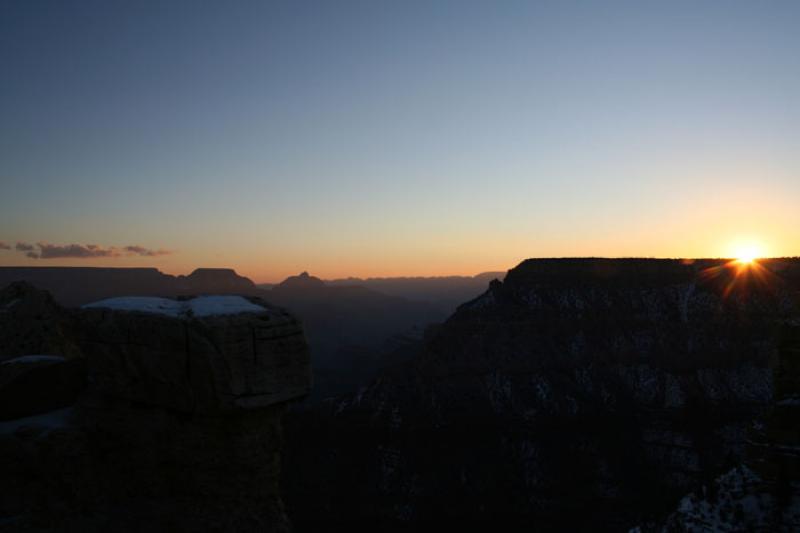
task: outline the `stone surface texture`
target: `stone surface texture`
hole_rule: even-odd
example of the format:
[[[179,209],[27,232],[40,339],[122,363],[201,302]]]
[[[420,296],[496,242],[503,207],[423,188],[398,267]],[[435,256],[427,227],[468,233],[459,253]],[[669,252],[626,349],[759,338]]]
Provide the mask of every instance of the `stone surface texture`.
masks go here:
[[[169,317],[150,313],[101,309],[62,309],[44,292],[22,284],[2,292],[7,301],[16,301],[0,319],[2,329],[0,377],[0,472],[0,531],[288,531],[290,527],[279,492],[282,439],[281,417],[288,401],[303,397],[310,389],[310,360],[301,324],[289,314],[255,298],[250,301],[264,308],[263,312],[200,317]],[[29,363],[8,361],[28,349],[43,355],[62,355],[66,358],[22,358]],[[53,392],[53,384],[60,384],[61,394]],[[15,337],[27,331],[25,343]]]

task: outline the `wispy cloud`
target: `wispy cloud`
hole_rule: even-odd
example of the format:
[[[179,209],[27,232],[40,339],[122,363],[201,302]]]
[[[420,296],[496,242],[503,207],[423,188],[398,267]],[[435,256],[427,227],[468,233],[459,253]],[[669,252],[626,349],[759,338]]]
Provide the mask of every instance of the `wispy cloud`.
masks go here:
[[[15,249],[19,252],[23,253],[28,257],[36,259],[81,258],[113,258],[125,256],[138,256],[153,257],[171,254],[171,251],[162,249],[151,249],[138,245],[129,245],[120,247],[112,246],[107,247],[95,244],[71,244],[61,245],[42,242],[34,244],[22,242],[16,242]]]
[[[129,254],[136,255],[152,257],[155,256],[168,255],[172,253],[172,252],[168,250],[160,249],[155,250],[146,248],[138,245],[130,245],[124,247],[124,251]]]
[[[82,245],[76,244],[62,245],[58,245],[43,243],[38,243],[39,251],[39,257],[42,259],[65,258],[86,258],[109,257],[115,257],[119,255],[115,248],[104,248],[94,244]]]

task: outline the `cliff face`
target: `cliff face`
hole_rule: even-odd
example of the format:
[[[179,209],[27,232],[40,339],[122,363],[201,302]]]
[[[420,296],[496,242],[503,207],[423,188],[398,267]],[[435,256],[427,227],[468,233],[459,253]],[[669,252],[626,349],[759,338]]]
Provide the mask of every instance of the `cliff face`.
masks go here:
[[[773,367],[774,389],[773,398],[766,415],[748,431],[746,461],[682,498],[675,511],[662,521],[644,524],[637,529],[637,533],[681,531],[759,531],[792,532],[800,530],[800,415],[800,321],[785,325],[780,334],[781,343],[777,360]]]
[[[86,309],[68,310],[53,305],[52,314],[71,327],[62,329],[63,345],[77,348],[69,353],[51,351],[49,355],[5,356],[0,364],[0,398],[17,406],[13,413],[0,410],[0,523],[9,530],[78,531],[287,531],[289,527],[278,486],[282,443],[281,417],[288,401],[304,396],[310,389],[310,367],[307,347],[300,324],[289,314],[258,299],[226,296],[177,300],[154,298],[127,298],[101,302]],[[17,286],[19,310],[47,296],[28,286]],[[51,389],[54,383],[75,385],[62,394],[54,395]],[[25,320],[11,308],[7,319]]]
[[[718,261],[588,260],[529,260],[509,272],[504,282],[493,282],[486,294],[462,306],[445,324],[428,332],[424,352],[410,363],[384,375],[356,395],[339,401],[328,411],[295,418],[288,427],[294,442],[322,441],[330,453],[315,472],[322,481],[303,483],[297,469],[314,459],[301,448],[293,448],[287,472],[290,505],[296,515],[349,522],[368,520],[390,525],[444,522],[469,526],[486,525],[621,529],[667,509],[686,490],[743,460],[748,427],[767,409],[773,395],[770,362],[776,357],[780,325],[798,314],[795,300],[797,263],[774,261],[747,268]],[[334,480],[346,475],[354,484],[346,499],[336,492]]]

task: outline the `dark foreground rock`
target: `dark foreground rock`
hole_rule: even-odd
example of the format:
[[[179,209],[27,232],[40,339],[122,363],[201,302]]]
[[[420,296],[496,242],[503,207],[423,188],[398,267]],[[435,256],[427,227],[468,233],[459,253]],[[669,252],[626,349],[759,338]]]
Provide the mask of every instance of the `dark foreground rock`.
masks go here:
[[[82,358],[65,359],[59,356],[24,356],[0,362],[0,421],[11,420],[44,413],[71,405],[76,401],[86,387],[86,361]]]
[[[669,512],[684,495],[744,462],[753,425],[764,419],[774,399],[774,366],[779,357],[780,329],[798,316],[798,261],[770,261],[749,268],[720,261],[588,260],[529,260],[509,272],[504,282],[493,282],[486,294],[464,305],[441,327],[428,330],[423,351],[409,363],[387,372],[357,394],[340,399],[315,412],[292,414],[285,428],[294,445],[286,457],[285,479],[288,507],[302,530],[313,531],[332,523],[352,529],[412,530],[436,525],[465,530],[623,531]],[[348,480],[347,491],[340,490],[343,478]]]
[[[773,399],[767,414],[748,431],[747,448],[744,463],[734,468],[682,498],[674,511],[661,522],[644,524],[636,528],[634,533],[702,532],[707,531],[736,531],[793,532],[800,531],[800,323],[785,325],[781,332],[781,343],[778,359],[773,367],[775,385]]]
[[[69,311],[56,307],[52,312],[73,327],[62,332],[65,345],[77,347],[78,352],[60,362],[53,358],[17,358],[0,365],[0,397],[22,407],[0,423],[0,530],[15,531],[289,531],[279,488],[282,439],[281,418],[287,402],[306,395],[310,387],[310,364],[302,328],[292,316],[257,299],[247,299],[251,311],[203,314],[183,313],[175,316],[102,307]],[[72,401],[51,403],[49,411],[20,391],[19,375],[27,375],[27,388],[47,397],[55,371],[61,372],[58,383],[80,391]],[[28,288],[19,295],[21,300],[42,298],[41,292]],[[38,376],[32,374],[49,370],[51,374]]]
[[[38,354],[60,355],[64,357],[80,356],[80,352],[68,332],[72,327],[72,318],[54,299],[47,291],[37,289],[26,282],[15,282],[5,286],[0,282],[0,361],[19,356]]]

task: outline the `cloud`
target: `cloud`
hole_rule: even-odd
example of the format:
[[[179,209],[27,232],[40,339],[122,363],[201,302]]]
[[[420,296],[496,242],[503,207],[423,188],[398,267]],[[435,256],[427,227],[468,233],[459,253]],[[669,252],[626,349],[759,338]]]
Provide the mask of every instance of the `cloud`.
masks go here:
[[[60,245],[56,245],[45,243],[37,243],[39,250],[39,256],[41,259],[64,258],[87,258],[110,257],[116,257],[120,254],[114,247],[104,248],[94,244],[82,245],[78,244]]]
[[[172,253],[171,251],[162,249],[154,250],[145,248],[141,246],[137,245],[130,245],[124,247],[124,251],[131,255],[136,255],[152,257],[155,256],[168,255]]]
[[[11,246],[5,242],[1,241],[0,242],[0,250],[10,250],[11,248]]]
[[[95,244],[70,244],[62,245],[40,242],[35,245],[23,242],[17,242],[15,248],[18,252],[22,252],[27,257],[37,259],[80,258],[88,259],[95,258],[114,258],[124,256],[134,256],[153,257],[171,254],[171,251],[162,249],[151,249],[138,245],[129,245],[121,247],[111,246],[107,247]],[[6,249],[10,249],[9,245]]]

